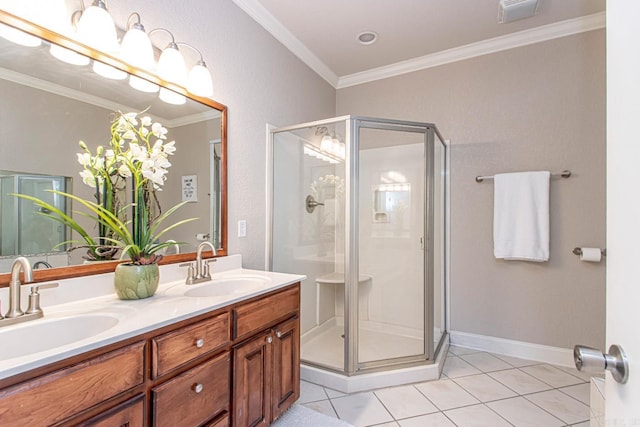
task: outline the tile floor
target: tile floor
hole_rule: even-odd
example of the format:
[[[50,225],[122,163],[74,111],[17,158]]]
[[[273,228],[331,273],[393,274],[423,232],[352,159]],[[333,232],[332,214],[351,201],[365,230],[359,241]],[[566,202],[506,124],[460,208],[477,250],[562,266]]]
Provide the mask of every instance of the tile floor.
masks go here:
[[[564,426],[589,427],[589,376],[570,368],[561,367],[473,350],[451,345],[444,366],[441,380],[350,394],[345,394],[307,382],[302,381],[300,404],[330,416],[342,419],[358,427],[370,426],[391,427],[471,427],[532,426],[541,427]]]

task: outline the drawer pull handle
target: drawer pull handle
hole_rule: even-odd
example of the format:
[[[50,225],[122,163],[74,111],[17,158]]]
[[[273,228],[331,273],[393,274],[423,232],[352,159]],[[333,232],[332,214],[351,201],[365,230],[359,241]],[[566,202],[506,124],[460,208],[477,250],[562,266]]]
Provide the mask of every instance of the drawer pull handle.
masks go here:
[[[272,336],[269,336],[266,338],[266,342],[270,344],[271,344],[273,340]]]
[[[276,331],[276,336],[279,338],[281,338],[283,334],[282,333],[281,331]]]
[[[195,346],[198,348],[202,348],[204,345],[204,339],[200,338],[195,341]]]
[[[197,383],[192,386],[193,391],[198,394],[202,392],[204,387],[203,384],[199,383]]]

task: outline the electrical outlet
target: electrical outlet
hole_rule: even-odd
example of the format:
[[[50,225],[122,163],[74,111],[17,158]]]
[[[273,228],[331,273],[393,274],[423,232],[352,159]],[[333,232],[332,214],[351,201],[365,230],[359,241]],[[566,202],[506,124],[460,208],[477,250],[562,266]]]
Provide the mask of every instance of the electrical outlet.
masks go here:
[[[247,235],[247,227],[246,220],[239,220],[238,223],[238,236],[239,238],[246,237]]]

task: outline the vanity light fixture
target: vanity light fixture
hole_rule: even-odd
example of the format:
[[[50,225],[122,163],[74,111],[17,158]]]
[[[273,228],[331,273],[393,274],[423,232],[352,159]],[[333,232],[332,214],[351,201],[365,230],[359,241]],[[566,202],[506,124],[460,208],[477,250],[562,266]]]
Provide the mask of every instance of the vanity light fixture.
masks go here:
[[[93,4],[89,7],[79,12],[80,17],[77,23],[77,36],[79,41],[91,47],[110,55],[117,56],[119,52],[119,47],[115,25],[111,17],[103,0],[94,0]],[[94,60],[93,65],[93,71],[106,78],[118,80],[122,80],[127,78],[127,73],[109,65]],[[78,12],[73,14],[76,16]]]
[[[193,94],[204,97],[211,97],[213,94],[213,84],[211,75],[207,67],[202,54],[200,50],[184,42],[177,42],[178,45],[185,46],[197,52],[200,57],[195,66],[191,68],[187,78],[187,89]]]
[[[0,24],[0,36],[11,42],[25,46],[30,47],[36,47],[41,44],[41,40],[37,37],[27,34],[22,31],[4,24]]]
[[[157,72],[159,77],[168,82],[177,84],[184,86],[187,79],[187,71],[183,56],[180,52],[178,46],[172,33],[166,29],[162,28],[156,28],[149,32],[149,36],[158,31],[163,31],[170,35],[171,40],[161,53],[157,65]],[[180,94],[165,88],[160,88],[159,98],[165,102],[176,105],[184,104],[186,100],[184,96]]]
[[[156,65],[155,63],[153,47],[143,25],[142,25],[140,16],[136,11],[129,16],[127,27],[127,31],[122,40],[120,53],[123,60],[128,63],[147,71],[153,71]],[[136,76],[132,75],[129,78],[129,85],[138,90],[149,93],[153,93],[158,92],[159,88],[156,84]],[[133,23],[132,18],[135,20]]]
[[[93,4],[89,7],[85,9],[80,11],[80,17],[77,24],[77,38],[83,43],[100,51],[113,55],[118,53],[119,49],[117,35],[115,25],[111,17],[103,0],[94,0]]]

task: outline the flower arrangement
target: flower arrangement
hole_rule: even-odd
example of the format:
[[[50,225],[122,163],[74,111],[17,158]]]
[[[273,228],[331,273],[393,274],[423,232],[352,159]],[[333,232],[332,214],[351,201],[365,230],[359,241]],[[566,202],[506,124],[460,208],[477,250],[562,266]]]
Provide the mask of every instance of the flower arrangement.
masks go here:
[[[125,113],[117,112],[110,128],[111,137],[108,149],[98,145],[94,155],[84,142],[79,141],[83,152],[77,154],[77,160],[84,167],[80,174],[85,184],[96,189],[95,202],[83,199],[75,195],[57,191],[52,191],[83,205],[87,212],[76,212],[94,220],[98,227],[99,237],[95,238],[70,216],[52,205],[34,197],[23,195],[18,196],[32,201],[42,209],[42,214],[70,227],[82,237],[85,244],[79,247],[88,248],[87,259],[104,259],[106,255],[112,255],[120,249],[123,257],[128,255],[133,265],[155,264],[163,257],[156,252],[176,243],[159,241],[163,235],[174,228],[197,218],[182,220],[163,229],[158,228],[166,219],[184,204],[183,202],[162,213],[155,191],[161,191],[171,164],[167,158],[176,152],[175,141],[166,142],[167,129],[147,116],[138,117],[141,113]],[[127,220],[125,213],[127,206],[123,206],[120,193],[128,179],[131,184],[133,197],[132,207],[133,211],[131,220]],[[62,243],[78,243],[76,241]]]

